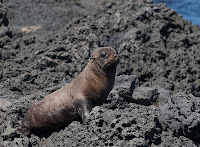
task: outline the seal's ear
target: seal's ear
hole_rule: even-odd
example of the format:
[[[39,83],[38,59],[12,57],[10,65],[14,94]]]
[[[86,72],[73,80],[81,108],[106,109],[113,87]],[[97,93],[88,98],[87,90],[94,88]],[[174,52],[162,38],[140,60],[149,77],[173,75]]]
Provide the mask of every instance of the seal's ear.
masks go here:
[[[95,60],[97,57],[98,56],[92,55],[90,59],[93,60]]]
[[[91,57],[90,60],[92,60],[92,64],[94,62],[96,58],[95,57]]]
[[[90,60],[95,60],[96,58],[95,57],[91,57]]]

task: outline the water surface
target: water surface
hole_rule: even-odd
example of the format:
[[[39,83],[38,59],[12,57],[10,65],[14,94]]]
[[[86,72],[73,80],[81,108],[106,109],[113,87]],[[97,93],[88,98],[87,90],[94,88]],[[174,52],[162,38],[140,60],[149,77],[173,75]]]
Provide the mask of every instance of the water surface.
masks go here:
[[[186,19],[191,21],[193,25],[194,24],[199,24],[200,26],[200,0],[153,0],[154,3],[166,3],[166,6],[171,8],[175,10],[176,10],[176,12],[180,14]]]

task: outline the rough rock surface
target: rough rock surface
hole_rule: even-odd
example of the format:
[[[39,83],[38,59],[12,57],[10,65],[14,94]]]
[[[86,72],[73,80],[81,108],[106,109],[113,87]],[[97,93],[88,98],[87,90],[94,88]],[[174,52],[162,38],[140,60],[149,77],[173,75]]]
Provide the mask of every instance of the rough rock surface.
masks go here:
[[[133,91],[128,95],[138,95],[145,87],[138,87],[135,90],[133,85],[136,79],[135,76],[126,76],[124,75],[116,77],[115,85],[109,96],[107,101],[101,106],[97,106],[92,109],[90,118],[85,124],[75,121],[66,127],[59,130],[55,130],[44,134],[33,134],[26,136],[18,131],[19,126],[18,122],[31,104],[37,102],[40,98],[42,96],[52,90],[62,87],[63,83],[56,87],[53,87],[25,97],[21,97],[16,100],[7,100],[7,106],[1,108],[1,119],[0,131],[2,132],[0,141],[2,146],[31,146],[69,146],[175,146],[173,145],[182,146],[200,146],[200,112],[199,114],[200,106],[200,99],[191,95],[187,95],[183,93],[173,94],[171,92],[161,89],[158,90],[158,98],[150,105],[145,105],[139,102],[135,103],[126,99],[128,92],[124,95],[126,97],[120,96],[121,91]],[[159,103],[159,100],[162,101],[163,97],[168,100],[163,103]],[[152,89],[146,87],[146,91],[152,92]]]
[[[158,94],[159,94],[157,89],[153,88],[145,87],[140,87],[135,89],[131,99],[128,99],[131,101],[135,103],[137,103],[145,105],[149,105],[153,104],[156,100],[158,96]]]
[[[125,146],[199,146],[200,134],[199,113],[200,81],[200,28],[196,25],[191,25],[191,22],[185,20],[173,10],[167,7],[163,4],[152,4],[151,0],[132,0],[128,1],[112,0],[104,0],[100,1],[94,0],[70,0],[66,1],[56,0],[5,0],[4,5],[0,4],[0,133],[0,146],[32,146],[80,145]],[[102,106],[94,108],[91,113],[91,118],[85,125],[78,122],[74,122],[67,127],[48,134],[24,136],[17,131],[18,126],[18,121],[22,119],[23,115],[32,104],[40,100],[46,95],[58,89],[78,75],[85,66],[93,50],[101,46],[109,46],[118,50],[121,60],[117,70],[117,75],[124,75],[118,77],[118,81],[110,94],[106,103]],[[133,90],[137,88],[140,92],[145,90],[147,92],[154,94],[153,100],[147,95],[143,98],[140,96],[136,103],[131,100],[133,95],[142,95]],[[133,74],[137,76],[124,76]]]

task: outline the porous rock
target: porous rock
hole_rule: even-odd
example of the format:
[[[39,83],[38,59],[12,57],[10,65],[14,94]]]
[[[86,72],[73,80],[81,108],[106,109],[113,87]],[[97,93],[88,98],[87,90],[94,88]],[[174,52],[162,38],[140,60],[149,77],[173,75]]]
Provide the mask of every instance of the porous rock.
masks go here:
[[[156,100],[159,94],[157,89],[148,87],[140,87],[136,88],[133,92],[131,100],[130,98],[129,100],[136,103],[144,105],[149,105],[153,104]]]
[[[0,146],[47,146],[68,145],[74,146],[79,145],[98,146],[175,146],[200,146],[199,137],[199,108],[200,84],[199,79],[200,67],[200,54],[199,50],[200,44],[200,29],[198,25],[193,25],[188,21],[184,19],[172,9],[168,8],[163,4],[154,4],[149,0],[129,0],[131,1],[111,0],[62,1],[52,0],[35,1],[19,0],[6,0],[0,8],[1,20],[0,37],[0,98],[13,104],[0,110]],[[118,89],[114,87],[110,94],[106,103],[99,107],[95,107],[91,113],[91,119],[85,124],[78,122],[74,122],[68,126],[50,133],[37,135],[33,134],[27,137],[18,132],[19,125],[18,123],[23,117],[23,115],[31,105],[39,101],[46,95],[60,88],[79,74],[85,66],[90,57],[91,53],[97,48],[102,46],[109,46],[118,50],[120,57],[120,63],[117,70],[117,75],[129,75],[133,74],[137,75],[135,80],[133,77],[125,76],[119,77],[123,81],[118,84]],[[143,87],[154,88],[158,89],[159,94],[153,103],[146,105],[143,103],[135,103],[126,99],[132,98],[132,92],[135,88],[127,89],[126,85],[130,85],[135,81],[135,87],[139,89]],[[36,27],[40,26],[42,27],[34,32],[28,33],[22,32],[22,28],[30,26]],[[183,90],[187,94],[173,94]],[[5,20],[9,19],[9,26]],[[123,79],[128,79],[125,83]]]

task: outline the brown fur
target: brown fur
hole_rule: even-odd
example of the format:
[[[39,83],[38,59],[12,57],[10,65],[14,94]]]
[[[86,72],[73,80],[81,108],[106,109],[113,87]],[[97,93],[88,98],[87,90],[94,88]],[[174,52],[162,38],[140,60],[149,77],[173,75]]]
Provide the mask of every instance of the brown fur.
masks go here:
[[[25,115],[23,122],[24,127],[30,130],[44,130],[56,128],[67,125],[73,121],[81,117],[83,121],[88,118],[91,110],[95,105],[101,105],[106,99],[113,86],[115,78],[116,68],[118,62],[118,56],[115,50],[109,47],[103,47],[96,50],[93,54],[89,62],[83,71],[71,82],[64,87],[48,95],[42,99],[39,103],[35,104],[29,109]],[[108,56],[104,57],[103,53],[106,53]]]

